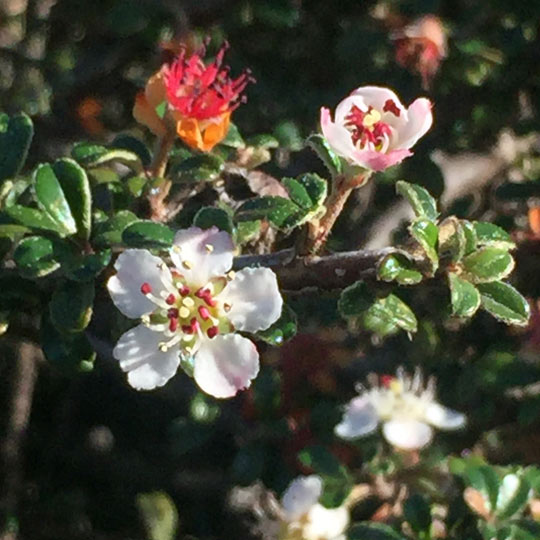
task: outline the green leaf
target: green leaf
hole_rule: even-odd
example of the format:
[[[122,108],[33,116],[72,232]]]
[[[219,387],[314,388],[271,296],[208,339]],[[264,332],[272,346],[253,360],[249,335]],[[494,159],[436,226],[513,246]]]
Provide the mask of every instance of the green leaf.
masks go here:
[[[41,164],[36,169],[34,174],[35,190],[37,202],[41,209],[54,223],[62,236],[68,236],[77,232],[77,225],[72,214],[67,200],[61,185],[51,165],[49,164]]]
[[[516,247],[509,234],[505,230],[498,226],[488,222],[475,222],[473,223],[477,239],[477,245],[488,246],[508,250],[513,249]]]
[[[344,289],[341,294],[338,303],[338,309],[341,315],[346,318],[359,316],[368,309],[369,309],[374,301],[373,293],[366,283],[362,281],[358,281]]]
[[[228,130],[226,137],[222,140],[220,144],[232,148],[244,148],[246,145],[236,125],[231,123]]]
[[[296,335],[297,329],[297,317],[294,311],[287,305],[283,304],[282,312],[280,318],[266,330],[260,331],[256,334],[258,338],[274,346],[280,346],[282,345]]]
[[[138,508],[142,518],[146,531],[148,540],[175,540],[178,526],[178,513],[173,501],[165,492],[153,492],[152,493],[138,494],[136,499]]]
[[[46,230],[56,232],[61,236],[65,236],[65,232],[62,226],[55,221],[46,213],[36,209],[15,204],[5,208],[5,213],[20,224],[33,229]]]
[[[51,321],[56,328],[62,332],[74,333],[83,331],[89,323],[92,317],[93,305],[95,291],[93,282],[89,283],[78,283],[70,281],[65,281],[59,285],[53,294],[49,306],[49,313]]]
[[[137,155],[144,167],[148,167],[152,160],[152,154],[144,142],[137,138],[127,134],[121,134],[116,136],[111,145],[114,149],[120,149],[129,151]]]
[[[283,178],[282,182],[287,190],[288,193],[291,200],[301,208],[305,210],[309,210],[313,207],[313,203],[306,189],[296,180],[292,178]]]
[[[125,228],[122,234],[122,240],[128,247],[163,248],[167,248],[171,247],[174,237],[174,231],[165,225],[148,220],[146,221],[139,221],[132,224]]]
[[[515,265],[514,259],[506,250],[492,247],[483,247],[463,258],[462,263],[465,278],[474,283],[487,283],[497,281],[505,278],[511,273]]]
[[[487,510],[490,512],[496,508],[498,493],[499,492],[500,480],[497,474],[493,468],[487,465],[479,465],[471,464],[465,468],[464,474],[465,480],[469,485],[481,493],[486,503]]]
[[[432,520],[430,507],[425,498],[419,494],[414,494],[405,501],[403,508],[403,514],[406,521],[408,522],[412,529],[416,534],[425,533],[429,533]]]
[[[78,236],[86,240],[90,238],[92,202],[90,186],[86,173],[76,162],[70,159],[60,159],[54,163],[53,169],[62,189],[74,219],[77,226]]]
[[[404,181],[398,181],[396,184],[396,192],[406,198],[412,208],[417,218],[425,218],[431,221],[435,221],[439,214],[437,210],[437,205],[436,201],[425,188],[415,184],[411,184]]]
[[[41,342],[44,353],[49,363],[57,369],[67,374],[92,371],[96,354],[89,342],[84,333],[63,334],[56,329],[47,318],[44,318],[41,331]]]
[[[55,251],[53,242],[46,238],[38,236],[31,236],[25,238],[18,244],[13,256],[14,260],[22,275],[26,277],[34,278],[44,276],[59,268],[60,264],[55,257]]]
[[[306,145],[312,148],[317,154],[331,174],[334,177],[342,173],[342,163],[340,157],[335,154],[324,137],[319,134],[311,134],[306,141]]]
[[[363,323],[366,329],[375,333],[380,337],[384,337],[392,334],[401,329],[414,334],[417,330],[418,323],[415,315],[406,303],[394,294],[390,294],[386,298],[382,298],[375,301],[365,313],[363,319]]]
[[[465,255],[472,253],[476,249],[478,241],[474,224],[469,221],[465,220],[459,220],[466,240],[465,245]]]
[[[439,262],[438,259],[437,247],[438,241],[438,227],[431,221],[425,218],[416,220],[410,225],[409,230],[414,239],[420,244],[431,264],[431,272],[433,273],[437,270]]]
[[[482,307],[497,319],[509,324],[524,326],[527,324],[530,316],[530,308],[528,303],[524,297],[514,288],[509,284],[501,282],[494,282],[477,285],[481,295],[481,303]]]
[[[443,221],[439,226],[438,243],[438,251],[441,256],[449,255],[452,262],[456,263],[460,261],[466,253],[467,247],[467,238],[465,230],[460,220],[452,216]]]
[[[500,486],[496,503],[495,513],[497,517],[502,520],[510,518],[524,509],[529,499],[530,486],[524,478],[515,474],[507,474],[502,480]]]
[[[275,149],[279,147],[279,142],[276,138],[269,134],[261,134],[252,136],[247,139],[247,145],[250,146],[262,149]]]
[[[247,221],[252,221],[262,219],[266,219],[279,228],[285,228],[287,224],[294,220],[297,215],[303,215],[296,204],[288,199],[276,196],[264,197],[249,199],[240,206],[235,215],[236,220],[240,222]]]
[[[397,532],[389,526],[381,523],[369,522],[357,523],[350,528],[347,534],[347,540],[407,540],[404,536]]]
[[[339,475],[340,471],[341,465],[337,458],[322,446],[318,445],[313,445],[305,448],[299,452],[298,457],[299,462],[305,467],[312,469],[317,473],[322,475],[331,476]]]
[[[93,242],[96,247],[107,247],[122,244],[122,232],[130,225],[138,221],[137,217],[133,212],[126,210],[118,212],[106,221],[95,226]]]
[[[474,314],[480,306],[480,294],[474,285],[467,281],[460,278],[454,273],[450,272],[448,275],[451,297],[452,311],[454,316],[468,318],[474,315]]]
[[[88,254],[83,254],[77,253],[68,258],[62,260],[63,269],[67,277],[75,281],[83,282],[92,280],[102,272],[109,264],[112,256],[112,252],[109,248],[99,252]]]
[[[261,224],[262,224],[260,220],[256,220],[254,221],[246,221],[238,223],[236,229],[236,234],[235,243],[241,246],[254,240],[259,237],[261,229]]]
[[[23,166],[27,156],[34,132],[32,121],[27,115],[23,113],[10,117],[5,114],[0,114],[0,182],[8,178],[13,178],[19,173]]]
[[[415,269],[415,265],[404,256],[399,254],[391,254],[384,257],[378,264],[377,276],[380,280],[388,282],[395,281],[402,285],[413,285],[421,282],[423,277],[422,273]]]
[[[216,227],[220,230],[225,231],[232,235],[234,227],[230,215],[223,209],[212,207],[203,207],[198,211],[193,220],[193,225],[202,229],[207,229],[212,227]]]
[[[327,196],[328,186],[327,181],[314,173],[307,173],[297,177],[296,180],[305,189],[311,200],[311,209],[314,210],[322,206],[325,201]]]
[[[172,167],[171,176],[175,182],[190,183],[208,182],[216,180],[222,172],[225,164],[224,160],[216,155],[207,154],[190,157],[185,159],[176,165]]]
[[[13,240],[19,236],[31,231],[30,229],[24,226],[15,224],[0,224],[0,238],[9,238]]]
[[[71,155],[77,162],[86,167],[97,167],[113,161],[118,162],[128,167],[138,174],[142,173],[144,170],[141,160],[137,154],[129,150],[120,149],[110,149],[103,146],[85,142],[75,144],[72,150]]]

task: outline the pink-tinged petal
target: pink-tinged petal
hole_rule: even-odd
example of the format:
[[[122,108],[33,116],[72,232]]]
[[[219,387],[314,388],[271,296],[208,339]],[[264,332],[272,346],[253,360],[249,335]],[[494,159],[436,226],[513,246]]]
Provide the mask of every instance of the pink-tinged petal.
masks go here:
[[[179,347],[173,347],[165,352],[160,350],[159,344],[166,339],[162,333],[153,331],[142,324],[125,332],[120,338],[113,351],[113,355],[120,363],[121,369],[127,373],[129,385],[138,390],[150,390],[162,386],[175,375],[179,365]]]
[[[275,273],[267,268],[246,268],[236,273],[234,278],[217,298],[221,302],[228,305],[226,315],[237,330],[252,332],[266,329],[278,320],[281,313],[283,302],[279,289]]]
[[[205,286],[212,277],[220,276],[224,274],[232,267],[234,247],[231,236],[226,231],[221,231],[215,227],[204,230],[197,227],[192,227],[184,230],[180,230],[176,233],[170,255],[173,262],[190,286],[201,287]]]
[[[347,159],[351,159],[351,155],[355,152],[355,148],[352,142],[351,133],[343,126],[333,122],[332,123],[330,111],[326,108],[322,108],[320,119],[322,132],[329,145],[336,154]]]
[[[370,402],[367,396],[360,396],[351,400],[346,407],[345,413],[340,423],[335,426],[334,431],[337,436],[344,439],[353,439],[367,435],[373,432],[377,427],[379,419],[376,411]]]
[[[396,149],[386,153],[378,152],[374,150],[356,150],[353,156],[353,161],[358,165],[364,168],[375,171],[381,171],[387,168],[400,163],[404,159],[412,155],[412,152],[407,149]]]
[[[152,312],[156,307],[141,291],[141,287],[145,282],[149,285],[154,295],[158,296],[165,288],[164,282],[170,282],[171,278],[169,270],[160,258],[153,255],[148,251],[143,249],[129,249],[119,255],[114,265],[117,273],[109,279],[107,286],[112,299],[118,309],[129,318],[137,318]]]
[[[408,118],[408,122],[398,134],[398,139],[395,144],[395,148],[407,149],[411,148],[430,128],[433,121],[432,110],[432,105],[429,99],[425,98],[419,98],[414,101],[407,110]]]
[[[229,334],[225,335],[219,335],[212,339],[205,339],[195,356],[194,365],[194,379],[203,391],[217,398],[231,398],[239,391],[249,387],[253,378],[257,376],[259,369],[259,354],[254,344],[248,339],[236,334]]]
[[[369,103],[366,103],[363,97],[352,94],[347,97],[340,102],[337,106],[335,110],[334,117],[336,123],[340,125],[344,125],[353,107],[356,107],[362,111],[367,112],[369,108]]]
[[[431,425],[444,430],[449,430],[458,429],[464,427],[466,423],[466,416],[454,410],[445,407],[435,402],[428,404],[425,413],[425,420]]]
[[[383,424],[383,434],[388,442],[397,448],[404,450],[419,450],[431,442],[433,435],[433,430],[428,424],[413,420],[391,420]]]
[[[384,105],[390,99],[402,113],[405,110],[398,96],[391,90],[385,87],[371,86],[363,86],[365,87],[360,87],[351,93],[351,96],[361,97],[366,104],[367,105],[372,107],[380,112],[383,112]]]
[[[323,484],[321,478],[317,475],[309,475],[295,478],[289,485],[283,495],[281,502],[287,521],[294,521],[298,519],[309,511],[313,505],[317,503],[322,493]]]

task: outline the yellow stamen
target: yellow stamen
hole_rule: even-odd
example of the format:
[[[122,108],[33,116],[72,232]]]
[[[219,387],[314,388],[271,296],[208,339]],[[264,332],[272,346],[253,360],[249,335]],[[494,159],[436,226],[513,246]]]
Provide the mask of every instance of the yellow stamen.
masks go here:
[[[183,261],[182,264],[184,268],[188,269],[188,270],[192,268],[192,263],[191,263],[188,261]]]
[[[372,111],[367,114],[366,115],[363,120],[363,124],[365,127],[370,128],[374,126],[375,124],[381,120],[381,115],[378,110],[373,109]]]
[[[187,307],[183,306],[179,308],[179,316],[184,319],[188,318],[191,312]]]
[[[235,280],[234,279],[236,275],[236,273],[235,272],[231,270],[231,271],[227,273],[227,277],[229,281]]]
[[[194,300],[190,297],[186,297],[182,299],[182,304],[187,307],[190,308],[194,306],[195,304]]]
[[[397,394],[402,392],[403,388],[402,382],[397,379],[395,379],[390,382],[389,387],[391,391]]]
[[[205,251],[206,249],[207,253],[212,253],[214,250],[214,246],[210,244],[206,244],[205,247]]]

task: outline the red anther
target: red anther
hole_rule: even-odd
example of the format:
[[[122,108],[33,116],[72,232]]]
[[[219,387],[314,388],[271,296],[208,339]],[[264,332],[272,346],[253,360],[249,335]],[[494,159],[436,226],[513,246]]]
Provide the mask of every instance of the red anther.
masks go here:
[[[182,331],[187,334],[193,334],[194,332],[191,326],[189,325],[182,325]]]
[[[150,294],[152,292],[152,288],[150,284],[148,282],[144,282],[141,286],[141,293],[144,295]]]
[[[209,292],[209,290],[208,289],[200,288],[194,293],[197,298],[203,299]]]
[[[178,318],[179,316],[179,310],[176,308],[170,308],[167,313],[167,317],[171,319]]]
[[[201,318],[206,321],[207,320],[210,318],[210,313],[206,307],[204,306],[199,306],[198,308],[198,312]]]
[[[190,292],[190,288],[185,285],[182,286],[182,287],[178,289],[179,292],[181,296],[187,296]]]
[[[176,299],[176,298],[173,293],[169,294],[165,301],[168,305],[172,305],[175,303]]]
[[[176,318],[171,318],[169,324],[169,330],[172,332],[176,332],[176,331],[178,327],[178,319]]]
[[[216,307],[217,303],[212,297],[210,290],[202,288],[197,291],[196,290],[195,296],[203,300],[207,305],[211,307]]]
[[[381,383],[384,387],[388,388],[392,382],[395,378],[394,376],[388,375],[381,375],[380,379]]]
[[[396,116],[399,117],[401,113],[401,112],[396,103],[391,99],[387,99],[383,107],[383,111],[386,112],[390,112]]]
[[[209,338],[214,338],[219,332],[219,330],[217,326],[212,326],[207,330],[207,334]]]

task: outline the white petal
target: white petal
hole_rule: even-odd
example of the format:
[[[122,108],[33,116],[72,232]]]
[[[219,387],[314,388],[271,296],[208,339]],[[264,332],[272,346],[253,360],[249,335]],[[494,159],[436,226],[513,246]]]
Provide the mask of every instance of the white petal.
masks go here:
[[[142,324],[123,333],[113,351],[113,356],[120,361],[120,366],[122,370],[128,373],[128,382],[134,388],[140,390],[149,390],[162,386],[175,375],[180,361],[178,347],[174,347],[163,353],[159,348],[159,343],[165,339],[162,333],[153,331]]]
[[[407,149],[411,148],[431,127],[433,120],[431,109],[431,102],[426,98],[417,98],[410,106],[407,111],[408,117],[408,123],[402,128],[398,134],[397,140],[394,144],[396,148]]]
[[[290,484],[284,493],[282,499],[282,506],[286,516],[287,521],[292,521],[299,518],[310,510],[312,506],[318,502],[322,492],[322,479],[317,475],[296,477]]]
[[[171,258],[180,273],[184,275],[188,285],[201,287],[206,285],[211,277],[223,275],[232,267],[234,247],[231,237],[227,232],[221,231],[215,227],[204,230],[197,227],[177,231],[170,254]]]
[[[335,122],[341,126],[344,125],[347,117],[350,113],[353,106],[357,107],[359,109],[364,112],[367,112],[370,104],[365,101],[362,96],[357,96],[353,93],[341,101],[337,106],[335,110],[334,118]],[[349,133],[349,139],[350,137],[350,131]]]
[[[226,398],[233,397],[238,391],[249,387],[252,379],[257,376],[259,369],[259,354],[253,342],[237,334],[228,334],[226,335],[219,335],[212,339],[205,339],[195,356],[194,365],[194,379],[203,391],[217,398]]]
[[[254,332],[267,329],[280,317],[283,301],[278,286],[276,276],[273,271],[267,268],[246,268],[236,273],[234,279],[228,283],[217,299],[231,306],[226,315],[236,329],[249,332]]]
[[[132,318],[137,318],[152,312],[156,306],[141,293],[141,284],[148,283],[152,288],[153,294],[157,296],[165,288],[163,281],[171,281],[170,272],[161,259],[153,255],[149,251],[142,249],[128,249],[119,256],[114,264],[117,274],[109,279],[107,286],[113,301],[118,309],[126,316]]]
[[[326,508],[320,504],[315,504],[310,509],[308,515],[308,522],[304,529],[304,538],[307,540],[316,540],[325,539],[334,540],[346,530],[349,524],[349,513],[346,507],[341,507],[330,509]]]
[[[335,427],[334,431],[336,435],[344,439],[352,439],[367,435],[374,431],[378,424],[378,416],[376,410],[370,402],[368,396],[359,396],[350,401],[346,408],[342,421]]]
[[[451,409],[445,407],[437,403],[433,402],[428,405],[425,412],[425,420],[432,425],[438,428],[451,430],[460,428],[464,426],[466,422],[466,419],[465,415]]]
[[[334,123],[331,119],[330,111],[326,108],[322,108],[320,121],[323,134],[328,143],[334,152],[347,159],[351,159],[356,149],[352,142],[351,133],[342,125],[338,123]]]
[[[351,97],[360,97],[366,105],[372,107],[382,113],[385,103],[389,100],[393,101],[398,108],[403,112],[405,110],[398,96],[391,90],[385,87],[371,86],[360,87],[351,93]]]
[[[429,444],[433,435],[433,431],[431,427],[425,423],[413,420],[407,420],[403,421],[395,420],[387,421],[383,426],[383,434],[389,443],[398,448],[405,450],[417,450]]]

